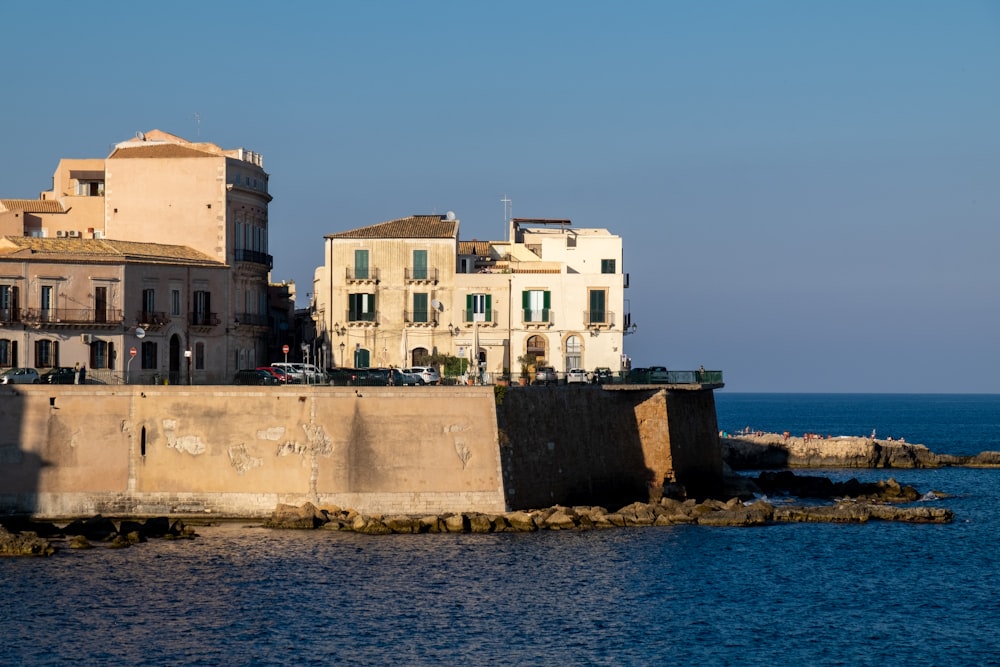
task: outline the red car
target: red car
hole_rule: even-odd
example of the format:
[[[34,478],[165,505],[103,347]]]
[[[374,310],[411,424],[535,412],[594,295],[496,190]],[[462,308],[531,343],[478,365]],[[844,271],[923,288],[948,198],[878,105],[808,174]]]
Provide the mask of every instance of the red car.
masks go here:
[[[274,376],[281,384],[296,384],[301,383],[301,380],[285,373],[284,369],[270,366],[262,366],[255,369],[267,372]]]

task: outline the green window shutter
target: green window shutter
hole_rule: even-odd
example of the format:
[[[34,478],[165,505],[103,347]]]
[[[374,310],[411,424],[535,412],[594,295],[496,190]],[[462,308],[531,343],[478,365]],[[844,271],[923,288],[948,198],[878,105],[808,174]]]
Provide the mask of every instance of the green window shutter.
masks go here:
[[[413,311],[412,320],[415,322],[428,322],[428,297],[427,293],[413,293]]]
[[[425,280],[427,277],[427,250],[413,250],[413,278],[417,280]]]
[[[543,308],[547,310],[551,308],[551,291],[543,291]]]
[[[464,321],[471,322],[473,318],[473,310],[474,306],[473,299],[473,295],[469,294],[466,297],[466,305]]]
[[[485,295],[485,322],[492,322],[492,295]]]
[[[530,306],[530,291],[522,291],[522,309],[527,310]]]
[[[368,250],[363,250],[359,249],[355,251],[355,279],[368,279]]]

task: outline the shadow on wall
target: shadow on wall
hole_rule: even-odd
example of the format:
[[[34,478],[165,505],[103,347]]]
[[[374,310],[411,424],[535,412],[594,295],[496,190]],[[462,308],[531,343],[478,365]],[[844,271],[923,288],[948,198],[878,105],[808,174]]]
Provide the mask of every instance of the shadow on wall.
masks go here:
[[[5,385],[0,391],[0,462],[0,514],[10,516],[33,516],[38,508],[38,494],[42,468],[47,465],[40,454],[26,447],[19,439],[28,429],[24,428],[23,415],[27,414],[26,404],[28,400],[49,402],[49,412],[58,410],[57,398],[48,396],[29,396],[10,385]],[[45,443],[33,443],[40,448]]]
[[[647,464],[633,405],[648,392],[608,392],[596,387],[523,387],[507,392],[497,411],[501,456],[503,464],[505,494],[510,510],[539,508],[555,505],[599,505],[616,508],[636,501],[646,502],[663,484]]]

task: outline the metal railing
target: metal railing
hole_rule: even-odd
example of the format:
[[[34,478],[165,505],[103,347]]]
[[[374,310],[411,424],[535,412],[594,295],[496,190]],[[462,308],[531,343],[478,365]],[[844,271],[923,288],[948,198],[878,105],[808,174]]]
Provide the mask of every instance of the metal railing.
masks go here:
[[[236,249],[234,254],[237,261],[251,262],[267,266],[268,269],[273,268],[273,256],[263,252],[244,249]]]
[[[379,282],[380,278],[380,272],[378,267],[346,267],[346,273],[345,277],[348,282],[363,282],[370,281]]]
[[[432,310],[418,310],[416,311],[404,311],[404,322],[411,324],[438,325],[439,312]]]
[[[136,317],[139,323],[145,325],[163,325],[171,322],[170,317],[166,311],[147,311],[143,310],[138,312]]]
[[[522,309],[522,323],[527,324],[550,324],[554,322],[554,310],[549,308],[541,309]]]
[[[209,312],[196,311],[189,313],[189,324],[196,326],[215,326],[220,324],[220,320],[217,313]]]
[[[404,270],[404,278],[406,282],[438,282],[438,269],[425,267],[406,267]]]
[[[10,321],[23,321],[29,323],[52,324],[117,324],[123,322],[123,311],[115,309],[96,309],[90,308],[84,309],[52,308],[46,309],[40,308],[22,309],[19,320],[6,320]]]

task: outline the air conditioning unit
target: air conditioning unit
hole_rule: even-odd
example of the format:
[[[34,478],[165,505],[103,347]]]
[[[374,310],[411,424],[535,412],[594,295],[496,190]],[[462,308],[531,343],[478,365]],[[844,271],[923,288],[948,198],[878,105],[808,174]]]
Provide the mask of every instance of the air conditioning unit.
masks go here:
[[[67,236],[73,238],[81,237],[80,236],[80,232],[75,230],[72,230],[67,232]]]
[[[104,237],[104,232],[100,230],[95,230],[93,233],[93,238],[96,239],[103,239]]]
[[[88,345],[92,343],[94,339],[92,334],[84,333],[82,334],[81,335],[81,340],[84,344],[88,344]]]
[[[67,236],[67,232],[62,230],[57,230],[55,235],[59,238],[63,238]]]

